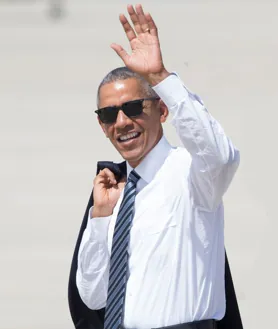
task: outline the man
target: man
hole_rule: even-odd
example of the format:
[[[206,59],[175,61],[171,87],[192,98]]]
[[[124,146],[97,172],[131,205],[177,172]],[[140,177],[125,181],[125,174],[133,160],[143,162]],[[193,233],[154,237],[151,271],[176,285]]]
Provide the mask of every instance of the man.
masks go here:
[[[116,44],[110,45],[121,58],[126,66],[112,71],[104,78],[98,90],[98,119],[104,133],[125,160],[123,172],[125,177],[108,165],[104,165],[94,180],[93,203],[91,199],[86,214],[86,226],[81,229],[74,258],[77,258],[77,271],[71,269],[75,276],[78,293],[84,304],[76,312],[73,300],[77,301],[76,292],[70,287],[71,311],[76,328],[103,328],[107,329],[132,328],[142,329],[174,326],[179,329],[216,329],[216,322],[223,318],[226,310],[224,277],[225,273],[224,222],[222,199],[239,165],[239,152],[232,144],[217,121],[211,117],[200,98],[187,90],[178,76],[167,71],[163,63],[156,26],[150,14],[144,14],[141,4],[135,7],[128,5],[128,11],[134,30],[124,15],[120,15],[120,20],[132,48],[132,54],[128,55],[122,47]],[[172,148],[164,136],[162,126],[168,116],[168,110],[174,115],[172,121],[184,147]],[[237,324],[225,324],[222,328],[241,329],[241,324],[235,299],[234,310]]]

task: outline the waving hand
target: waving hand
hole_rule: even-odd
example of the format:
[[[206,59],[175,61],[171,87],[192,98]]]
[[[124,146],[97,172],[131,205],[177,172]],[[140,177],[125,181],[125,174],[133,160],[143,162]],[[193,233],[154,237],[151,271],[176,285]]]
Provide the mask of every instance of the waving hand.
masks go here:
[[[128,5],[127,9],[134,28],[131,25],[125,15],[121,14],[120,16],[120,20],[130,44],[131,50],[131,55],[119,45],[114,43],[111,46],[120,57],[128,68],[137,73],[147,78],[154,75],[163,75],[167,74],[163,64],[162,56],[160,46],[156,24],[149,13],[145,14],[141,5],[136,5],[135,10],[132,5]]]

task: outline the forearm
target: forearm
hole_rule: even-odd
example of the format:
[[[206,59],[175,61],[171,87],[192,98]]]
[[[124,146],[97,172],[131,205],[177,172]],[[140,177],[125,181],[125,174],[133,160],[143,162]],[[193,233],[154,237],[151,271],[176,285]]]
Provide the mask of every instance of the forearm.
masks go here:
[[[110,259],[107,244],[107,233],[109,221],[109,217],[101,218],[91,218],[91,220],[89,215],[88,225],[84,232],[80,246],[78,257],[78,266],[76,280],[77,287],[81,298],[86,305],[91,309],[100,309],[104,307],[106,303],[108,286],[109,264]]]
[[[239,160],[239,153],[225,134],[219,123],[211,116],[198,96],[190,93],[176,75],[172,75],[158,85],[153,88],[155,90],[167,106],[173,117],[172,122],[175,127],[179,137],[183,144],[190,154],[192,159],[190,178],[197,202],[205,208],[213,209],[218,205],[230,182],[236,170]]]
[[[225,165],[231,160],[233,161],[235,150],[232,144],[220,125],[210,114],[200,100],[197,100],[194,95],[190,94],[186,91],[185,98],[176,103],[171,109],[173,116],[172,122],[184,147],[190,152],[192,159],[198,166],[199,170],[208,170],[212,171]]]
[[[155,90],[167,106],[172,115],[172,123],[176,129],[179,137],[186,148],[190,153],[193,158],[203,158],[208,153],[204,151],[209,148],[210,152],[210,156],[207,160],[215,165],[219,162],[225,162],[228,157],[228,141],[221,127],[212,117],[207,111],[199,97],[189,92],[178,77],[173,74],[154,87]]]

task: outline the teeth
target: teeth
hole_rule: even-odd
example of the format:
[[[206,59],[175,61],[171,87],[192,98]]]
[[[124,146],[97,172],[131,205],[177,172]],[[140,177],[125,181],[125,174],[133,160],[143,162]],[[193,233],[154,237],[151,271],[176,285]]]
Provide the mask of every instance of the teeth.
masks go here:
[[[120,137],[120,141],[124,141],[138,136],[140,134],[136,132],[133,133],[131,133]]]

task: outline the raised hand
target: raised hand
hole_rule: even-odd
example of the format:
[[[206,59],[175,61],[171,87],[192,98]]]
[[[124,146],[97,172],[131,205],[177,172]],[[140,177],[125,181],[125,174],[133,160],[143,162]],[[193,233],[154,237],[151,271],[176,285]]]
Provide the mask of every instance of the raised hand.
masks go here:
[[[114,174],[110,170],[106,168],[106,169],[100,171],[96,177],[94,181],[94,195],[93,193],[94,201],[94,206],[93,210],[92,217],[105,217],[111,215],[123,189],[125,184],[124,180],[117,182]]]
[[[128,5],[127,8],[129,15],[134,27],[132,27],[125,15],[121,14],[120,16],[120,20],[130,44],[132,53],[129,55],[120,45],[113,43],[111,46],[120,57],[128,68],[144,77],[152,83],[157,83],[157,81],[152,81],[154,76],[160,76],[164,78],[169,74],[165,69],[163,62],[162,57],[156,24],[149,13],[145,14],[141,5],[136,5],[135,10],[132,5]]]

